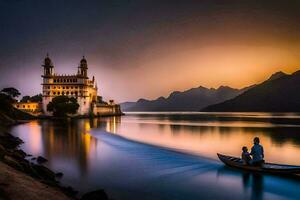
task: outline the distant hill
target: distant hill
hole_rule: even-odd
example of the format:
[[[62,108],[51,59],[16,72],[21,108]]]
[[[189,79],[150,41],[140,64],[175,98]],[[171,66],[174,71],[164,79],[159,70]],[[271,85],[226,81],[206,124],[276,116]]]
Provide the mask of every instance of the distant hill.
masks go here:
[[[236,89],[225,86],[222,86],[217,89],[212,88],[210,89],[200,86],[200,87],[187,90],[182,92],[176,91],[171,93],[167,98],[163,97],[159,97],[158,99],[154,100],[139,99],[137,102],[126,102],[121,104],[122,111],[198,111],[203,108],[209,105],[222,102],[229,99],[233,98],[247,90],[249,87],[242,89]]]
[[[232,99],[228,100],[224,102],[209,106],[201,110],[204,111],[229,112],[269,112],[300,112],[300,70],[290,75],[288,75],[282,72],[278,72],[272,75],[269,79],[262,83],[254,87]]]

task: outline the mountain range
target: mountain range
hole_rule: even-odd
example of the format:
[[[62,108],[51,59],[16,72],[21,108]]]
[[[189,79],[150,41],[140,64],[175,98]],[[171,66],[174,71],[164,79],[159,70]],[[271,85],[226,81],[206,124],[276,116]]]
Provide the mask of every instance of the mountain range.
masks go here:
[[[201,86],[200,87],[187,90],[182,92],[176,91],[171,93],[167,98],[163,97],[160,97],[154,100],[139,99],[137,102],[126,102],[121,104],[122,111],[197,111],[210,105],[222,102],[229,99],[233,98],[244,92],[253,86],[241,89],[236,89],[225,86],[222,86],[216,89],[212,88],[209,89]]]
[[[300,112],[300,71],[297,71],[289,75],[282,72],[278,72],[272,75],[269,79],[258,85],[233,98],[217,104],[211,105],[203,109],[199,109],[202,111],[213,112]]]
[[[139,99],[137,102],[126,102],[121,104],[122,111],[193,111],[216,112],[300,112],[300,70],[291,74],[287,74],[280,71],[273,74],[265,81],[261,83],[240,89],[237,89],[226,86],[222,86],[216,89],[212,88],[206,88],[201,86],[197,88],[193,88],[182,92],[176,91],[171,93],[167,98],[163,97],[160,97],[154,100]]]

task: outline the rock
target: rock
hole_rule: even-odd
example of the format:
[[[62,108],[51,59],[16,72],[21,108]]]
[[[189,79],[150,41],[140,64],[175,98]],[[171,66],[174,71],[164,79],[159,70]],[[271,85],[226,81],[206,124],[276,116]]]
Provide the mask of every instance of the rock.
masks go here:
[[[11,156],[18,160],[23,160],[26,156],[27,155],[24,151],[20,150],[17,150],[13,151],[13,152]]]
[[[37,158],[37,162],[41,164],[42,163],[44,163],[48,161],[47,159],[41,156],[38,156]]]
[[[104,190],[100,189],[101,190],[97,190],[95,191],[89,192],[83,195],[80,200],[108,200],[108,197]]]
[[[41,165],[32,165],[32,167],[38,175],[41,178],[46,180],[55,181],[55,173],[46,167]]]
[[[74,190],[72,187],[68,186],[67,187],[61,186],[62,191],[67,195],[70,196],[75,197],[77,195],[78,191]]]
[[[31,158],[31,160],[36,160],[36,157],[32,157],[34,158]]]
[[[0,159],[3,159],[7,152],[6,151],[4,147],[0,144]]]
[[[0,136],[0,144],[4,147],[8,149],[13,149],[17,147],[24,142],[20,139],[20,138],[12,136],[13,135],[8,134],[4,136]]]
[[[59,172],[54,175],[58,178],[61,178],[63,175],[63,173],[61,172]]]
[[[24,171],[24,170],[21,164],[12,157],[8,156],[4,156],[4,162],[8,165],[14,168],[15,169],[19,170],[20,171]]]

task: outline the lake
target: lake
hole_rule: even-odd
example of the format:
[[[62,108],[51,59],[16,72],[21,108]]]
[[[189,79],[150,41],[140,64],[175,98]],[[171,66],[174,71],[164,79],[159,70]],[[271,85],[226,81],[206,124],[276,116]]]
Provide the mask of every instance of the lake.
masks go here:
[[[240,156],[242,146],[247,146],[251,149],[253,137],[259,136],[265,151],[266,161],[287,164],[300,165],[300,115],[296,113],[161,113],[128,113],[124,116],[89,119],[80,119],[72,121],[33,121],[13,127],[11,131],[14,135],[20,137],[25,143],[21,146],[26,152],[35,156],[42,155],[48,159],[47,166],[57,172],[63,172],[62,184],[72,186],[81,193],[101,188],[105,190],[112,199],[153,199],[174,200],[201,199],[300,199],[300,179],[294,179],[276,176],[245,173],[225,167],[217,158],[216,152]]]

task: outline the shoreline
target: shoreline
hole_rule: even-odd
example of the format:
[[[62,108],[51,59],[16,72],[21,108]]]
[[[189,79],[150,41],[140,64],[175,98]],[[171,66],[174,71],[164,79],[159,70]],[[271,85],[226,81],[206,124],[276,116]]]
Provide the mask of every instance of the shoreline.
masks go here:
[[[43,163],[47,162],[47,159],[40,156],[36,157],[33,157],[22,150],[18,147],[24,142],[19,138],[14,136],[6,130],[10,127],[28,122],[29,120],[14,120],[10,121],[3,121],[0,126],[0,175],[0,195],[1,199],[8,200],[18,199],[21,197],[25,197],[22,199],[35,200],[41,199],[60,200],[74,200],[78,199],[83,200],[90,200],[94,199],[105,200],[109,200],[105,191],[101,189],[83,194],[80,198],[77,196],[78,192],[69,186],[62,186],[59,181],[63,174],[62,172],[54,172],[50,169],[44,166]]]

